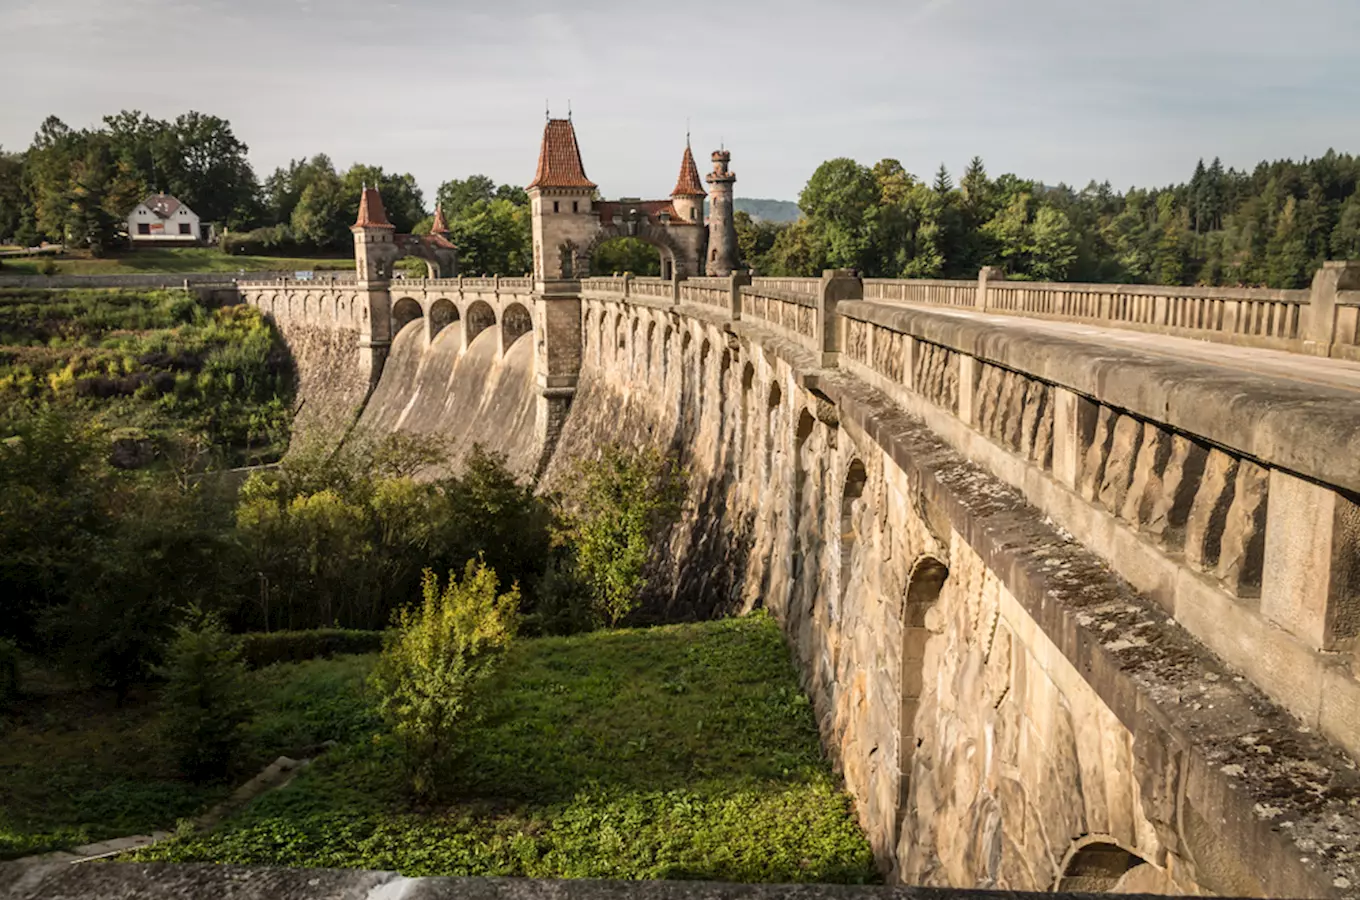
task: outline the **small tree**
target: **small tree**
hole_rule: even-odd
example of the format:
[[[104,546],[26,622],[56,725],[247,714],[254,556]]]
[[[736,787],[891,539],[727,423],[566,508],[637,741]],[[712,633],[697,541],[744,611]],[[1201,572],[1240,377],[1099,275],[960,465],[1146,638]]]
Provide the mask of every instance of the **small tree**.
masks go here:
[[[163,695],[165,710],[163,726],[166,739],[174,748],[181,771],[196,782],[211,782],[226,775],[243,736],[243,727],[251,713],[245,689],[246,669],[240,658],[239,642],[225,631],[218,619],[194,609],[184,624],[178,626],[161,673],[168,680]]]
[[[452,755],[461,728],[469,720],[475,691],[500,661],[517,630],[519,594],[518,586],[499,594],[496,572],[479,560],[468,563],[460,583],[451,572],[448,584],[441,589],[438,578],[427,568],[422,582],[423,602],[418,608],[400,610],[370,683],[377,698],[377,710],[397,738],[414,794],[425,799],[434,795],[439,771]]]
[[[683,507],[686,477],[674,460],[664,457],[658,450],[627,451],[615,446],[606,446],[598,459],[578,462],[574,489],[568,497],[566,535],[575,552],[577,574],[591,594],[593,611],[597,623],[615,626],[639,605],[652,543],[658,534],[677,519]]]

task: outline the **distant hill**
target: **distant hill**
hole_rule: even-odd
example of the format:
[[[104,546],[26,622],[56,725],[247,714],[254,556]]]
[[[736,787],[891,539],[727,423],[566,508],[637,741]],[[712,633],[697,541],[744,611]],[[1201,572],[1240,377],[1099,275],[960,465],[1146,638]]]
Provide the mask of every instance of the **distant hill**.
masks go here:
[[[792,223],[802,215],[796,202],[780,200],[738,197],[734,199],[735,210],[744,211],[756,219],[777,223]],[[704,207],[707,214],[707,200]]]

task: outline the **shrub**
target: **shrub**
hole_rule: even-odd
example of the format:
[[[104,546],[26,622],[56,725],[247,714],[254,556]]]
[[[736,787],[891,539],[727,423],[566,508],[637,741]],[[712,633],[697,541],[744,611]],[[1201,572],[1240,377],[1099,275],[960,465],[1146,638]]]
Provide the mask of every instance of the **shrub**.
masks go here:
[[[54,276],[60,272],[60,267],[52,258],[45,258],[37,265],[37,270],[41,275],[48,276]]]
[[[423,602],[418,608],[400,611],[371,680],[378,713],[392,730],[398,742],[411,788],[417,796],[427,798],[435,794],[437,777],[453,753],[460,730],[470,718],[476,688],[498,664],[517,629],[519,593],[517,586],[499,595],[497,574],[479,560],[468,563],[460,583],[451,572],[448,584],[441,589],[437,577],[427,569],[422,582]]]
[[[166,742],[172,746],[182,773],[198,783],[220,780],[229,771],[232,760],[244,737],[243,727],[249,718],[250,708],[245,691],[246,669],[240,658],[239,642],[227,633],[216,617],[194,610],[186,623],[178,627],[161,672],[168,681],[163,694],[165,709],[163,724]]]
[[[259,228],[245,232],[229,232],[222,235],[219,242],[220,249],[225,253],[239,255],[275,254],[296,249],[297,245],[287,225],[277,225]]]
[[[0,710],[8,707],[18,696],[20,688],[19,671],[19,653],[17,645],[12,641],[0,637]]]
[[[382,649],[383,632],[345,629],[314,629],[298,631],[281,631],[269,633],[250,633],[242,636],[242,660],[249,669],[256,669],[278,663],[288,663],[338,655],[373,653]]]
[[[575,554],[576,574],[589,592],[592,614],[597,623],[614,626],[638,607],[646,581],[645,572],[654,539],[679,517],[685,494],[686,475],[675,462],[655,450],[631,451],[607,445],[597,459],[579,461],[572,491],[568,494],[565,535]]]

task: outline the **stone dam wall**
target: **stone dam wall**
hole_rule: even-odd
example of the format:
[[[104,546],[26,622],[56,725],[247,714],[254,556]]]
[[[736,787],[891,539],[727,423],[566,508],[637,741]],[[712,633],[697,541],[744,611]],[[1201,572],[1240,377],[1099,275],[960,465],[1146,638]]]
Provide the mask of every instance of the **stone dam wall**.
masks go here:
[[[864,285],[842,272],[817,281],[756,285],[706,278],[685,286],[645,279],[596,279],[534,292],[526,285],[450,279],[374,290],[245,285],[242,292],[276,319],[290,343],[330,333],[294,349],[314,408],[341,409],[375,385],[359,420],[376,428],[428,430],[514,452],[514,464],[552,490],[571,477],[571,462],[610,440],[677,452],[691,474],[688,511],[658,554],[650,609],[673,616],[709,615],[767,606],[783,625],[817,714],[825,747],[840,769],[883,870],[899,883],[1012,890],[1107,890],[1259,896],[1351,896],[1360,882],[1360,781],[1352,758],[1360,732],[1347,717],[1357,685],[1338,653],[1353,628],[1347,616],[1352,425],[1347,406],[1320,394],[1303,403],[1276,388],[1075,341],[1044,342],[924,309],[864,299]],[[1318,520],[1319,504],[1331,510],[1339,529],[1310,542],[1343,562],[1315,562],[1281,539]]]

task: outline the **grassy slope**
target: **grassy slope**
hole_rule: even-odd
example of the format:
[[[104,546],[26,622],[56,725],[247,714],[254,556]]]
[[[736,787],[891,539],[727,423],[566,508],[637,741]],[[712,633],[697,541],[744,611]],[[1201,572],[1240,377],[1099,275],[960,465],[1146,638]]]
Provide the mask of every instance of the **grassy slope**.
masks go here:
[[[52,258],[58,266],[58,274],[73,275],[167,273],[259,271],[331,270],[352,271],[354,263],[350,258],[292,258],[265,256],[229,255],[210,247],[146,248],[128,251],[98,259],[74,253]],[[35,258],[3,259],[0,275],[19,275],[40,274],[39,267],[47,257]]]
[[[0,859],[174,826],[178,818],[197,815],[230,792],[227,786],[194,787],[176,776],[174,763],[159,735],[159,712],[154,695],[146,690],[134,693],[124,708],[115,708],[111,692],[66,690],[58,687],[35,691],[0,723]],[[252,692],[259,706],[240,765],[240,775],[247,778],[279,754],[296,755],[312,752],[325,739],[349,739],[371,723],[354,704],[370,662],[357,656],[275,667],[252,674]]]
[[[418,810],[405,798],[391,744],[378,732],[335,749],[285,789],[266,796],[209,835],[182,838],[144,852],[140,858],[385,869],[417,874],[854,882],[875,880],[871,854],[846,797],[820,755],[815,724],[773,620],[761,615],[738,620],[522,641],[487,694],[484,720],[472,730],[442,805]]]

